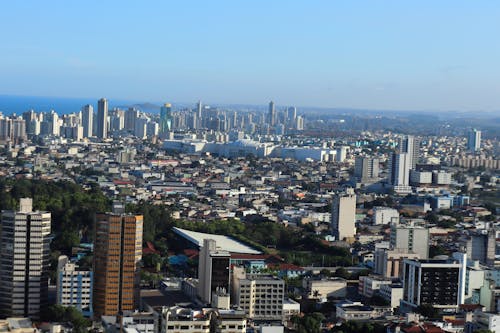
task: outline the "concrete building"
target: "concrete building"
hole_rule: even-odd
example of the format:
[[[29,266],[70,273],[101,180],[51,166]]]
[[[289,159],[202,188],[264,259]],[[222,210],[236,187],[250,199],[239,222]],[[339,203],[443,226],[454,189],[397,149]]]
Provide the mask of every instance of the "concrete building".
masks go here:
[[[410,309],[414,309],[420,305],[425,304],[432,304],[435,308],[452,309],[457,309],[461,299],[461,294],[464,290],[463,283],[466,282],[461,279],[461,274],[463,269],[463,265],[457,261],[451,260],[414,260],[406,259],[404,263],[403,288],[404,286],[403,299],[400,305]]]
[[[94,252],[94,279],[93,308],[96,316],[109,315],[113,316],[127,310],[131,311],[139,308],[140,261],[142,257],[143,217],[139,215],[124,214],[124,207],[114,204],[113,213],[104,213],[96,214],[96,220],[94,238],[94,248],[100,250]]]
[[[378,276],[374,275],[370,275],[366,276],[359,276],[358,292],[362,295],[366,297],[370,298],[374,296],[375,292],[379,291],[382,285],[388,285],[392,284],[392,279]]]
[[[348,188],[345,192],[334,195],[332,203],[332,213],[331,217],[332,219],[331,223],[332,233],[336,240],[340,240],[353,239],[356,233],[355,223],[356,205],[356,195],[352,188]]]
[[[406,252],[411,252],[415,253],[419,255],[421,259],[427,259],[429,255],[429,229],[424,226],[402,224],[398,225],[391,225],[390,244],[393,249],[400,249]]]
[[[283,317],[283,307],[285,287],[284,281],[276,277],[265,275],[249,274],[245,274],[243,269],[235,267],[233,274],[233,285],[234,303],[244,310],[248,317],[255,321],[281,321]]]
[[[347,280],[340,278],[324,278],[320,279],[314,278],[304,278],[302,283],[308,298],[314,299],[329,298],[345,298],[347,293]]]
[[[379,159],[370,157],[356,157],[355,162],[354,175],[358,181],[362,183],[373,182],[377,180],[379,176]]]
[[[407,135],[400,139],[399,146],[399,150],[401,153],[405,153],[408,155],[409,161],[409,169],[415,169],[417,162],[418,164],[419,154],[420,140],[417,138],[411,135]]]
[[[413,185],[420,185],[431,184],[432,182],[433,177],[433,173],[429,171],[424,171],[410,170],[410,183]]]
[[[399,224],[399,212],[395,209],[388,207],[374,207],[373,210],[373,224],[378,225],[393,223],[395,224]]]
[[[83,132],[83,137],[85,138],[89,138],[93,136],[93,126],[94,110],[92,105],[88,104],[83,107],[81,111],[82,120]]]
[[[42,309],[48,305],[48,277],[50,265],[50,249],[51,213],[40,211],[32,211],[32,198],[22,198],[19,205],[19,209],[15,211],[2,211],[0,243],[0,317],[26,317],[38,319]]]
[[[101,323],[105,333],[118,333],[122,332],[129,333],[159,333],[160,329],[159,316],[157,312],[153,311],[149,312],[126,311],[119,316],[101,316]]]
[[[97,137],[101,139],[104,139],[108,137],[108,100],[104,98],[101,98],[98,102],[97,126]]]
[[[406,259],[420,259],[420,255],[413,252],[409,252],[405,249],[376,249],[374,256],[374,273],[381,275],[388,278],[395,278],[402,277],[403,273],[403,261]]]
[[[390,284],[381,284],[379,292],[380,296],[386,300],[392,308],[395,308],[400,306],[400,302],[403,298],[403,285],[400,283],[394,283]]]
[[[394,188],[395,192],[407,192],[412,190],[409,187],[409,174],[411,167],[411,156],[407,153],[393,153],[391,157],[390,164],[390,175],[389,182]]]
[[[467,254],[468,258],[472,260],[477,261],[485,265],[493,266],[495,264],[496,244],[496,233],[494,229],[490,229],[490,230],[482,232],[481,231],[475,232],[471,232],[466,244],[467,248]]]
[[[93,316],[92,305],[92,296],[93,290],[92,286],[93,282],[93,272],[89,270],[79,270],[77,265],[73,262],[71,262],[67,256],[63,255],[58,258],[57,283],[57,304],[65,306],[72,306],[81,311],[84,316],[91,317]]]
[[[198,295],[203,302],[208,304],[212,302],[213,293],[220,292],[227,294],[229,293],[230,277],[230,253],[216,248],[216,241],[211,239],[204,239],[203,242],[199,257],[198,274],[199,285],[198,286]]]
[[[199,310],[195,310],[176,306],[170,308],[164,309],[162,316],[161,333],[210,333],[214,332],[221,333],[246,333],[247,327],[247,322],[244,311],[232,310],[220,310],[212,308],[206,308]]]

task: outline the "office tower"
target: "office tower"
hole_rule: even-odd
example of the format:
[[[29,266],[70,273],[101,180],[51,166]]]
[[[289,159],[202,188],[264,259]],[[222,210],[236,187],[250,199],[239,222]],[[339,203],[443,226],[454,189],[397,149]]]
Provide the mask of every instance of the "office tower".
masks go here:
[[[199,283],[198,286],[198,295],[204,303],[211,303],[212,299],[212,294],[218,291],[229,293],[230,267],[230,254],[226,251],[217,250],[215,241],[211,239],[204,239],[203,246],[201,249],[199,257],[198,274]]]
[[[352,188],[348,188],[345,192],[334,195],[332,205],[331,223],[332,233],[336,240],[352,239],[356,233],[355,223],[356,205],[356,196]]]
[[[411,169],[415,169],[417,163],[419,158],[419,152],[420,140],[410,135],[408,135],[400,139],[399,146],[399,152],[402,153],[406,153],[408,154],[409,162],[409,168]]]
[[[142,255],[143,216],[137,215],[125,214],[123,206],[115,204],[112,213],[104,213],[96,214],[96,219],[94,239],[94,278],[93,307],[95,316],[98,318],[104,315],[116,315],[124,311],[137,309],[139,305],[140,279],[140,269],[139,265]]]
[[[83,133],[83,137],[88,138],[92,137],[93,135],[93,124],[94,110],[92,105],[88,104],[82,108],[82,119]]]
[[[92,296],[93,272],[89,270],[82,270],[66,256],[64,254],[58,258],[57,281],[57,304],[65,306],[72,306],[79,310],[84,315],[88,317],[92,317]]]
[[[481,131],[480,131],[476,129],[472,129],[468,134],[467,147],[468,150],[472,152],[476,152],[480,150],[481,142]]]
[[[461,273],[464,265],[459,262],[454,260],[427,260],[405,259],[403,271],[403,297],[401,305],[409,309],[414,309],[419,306],[425,304],[430,304],[437,308],[457,309],[460,303],[464,280],[463,282],[461,278]]]
[[[124,129],[130,133],[134,133],[136,120],[139,116],[139,111],[135,108],[128,108],[125,112]]]
[[[21,198],[20,207],[17,211],[2,211],[1,225],[0,272],[0,317],[26,317],[38,319],[41,311],[48,305],[48,276],[50,265],[50,248],[51,216],[50,212],[32,211],[32,198]]]
[[[268,123],[270,126],[274,126],[276,122],[276,114],[275,105],[273,101],[272,100],[269,104],[268,113]]]
[[[202,119],[202,109],[203,107],[201,101],[198,101],[197,106],[197,117],[198,119]]]
[[[479,232],[471,233],[470,237],[467,241],[467,255],[469,259],[476,261],[476,260],[485,265],[492,266],[495,264],[496,240],[496,234],[495,229],[490,229],[487,233]]]
[[[253,320],[274,321],[282,321],[284,295],[285,291],[285,285],[283,280],[270,275],[250,274],[246,274],[243,267],[234,267],[233,278],[233,291],[234,303],[244,310],[248,317]]]
[[[98,102],[97,126],[97,137],[101,139],[103,139],[107,138],[108,134],[108,100],[104,98],[101,98]]]
[[[124,127],[125,117],[125,111],[116,108],[114,109],[113,110],[112,115],[110,121],[110,127],[111,131],[116,132],[120,131],[125,128]]]
[[[409,176],[411,159],[407,153],[396,153],[396,152],[392,154],[390,164],[390,183],[395,187],[409,187]]]
[[[160,133],[164,135],[165,134],[169,132],[171,132],[172,126],[172,116],[171,105],[170,103],[166,103],[161,107],[160,114]]]
[[[296,117],[295,128],[296,130],[301,131],[304,129],[304,120],[303,116],[298,116]]]
[[[401,249],[406,251],[415,253],[419,255],[421,259],[427,259],[429,255],[429,230],[426,226],[410,225],[402,225],[404,224],[397,225],[393,224],[391,227],[390,242],[391,248],[396,249]]]
[[[287,112],[287,116],[288,124],[291,124],[292,126],[296,123],[295,122],[297,115],[297,111],[296,107],[288,107]]]
[[[377,158],[365,157],[356,157],[355,162],[354,175],[357,179],[359,181],[363,183],[368,182],[376,181],[378,179],[379,171],[379,161]]]

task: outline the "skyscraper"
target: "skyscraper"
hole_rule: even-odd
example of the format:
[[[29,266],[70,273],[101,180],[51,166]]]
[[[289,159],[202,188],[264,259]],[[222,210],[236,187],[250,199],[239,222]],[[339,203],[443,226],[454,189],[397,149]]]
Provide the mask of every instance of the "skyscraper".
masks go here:
[[[331,221],[332,233],[336,240],[342,240],[352,238],[355,236],[356,232],[355,224],[356,204],[356,195],[352,188],[348,188],[344,193],[335,194],[333,198],[332,204]]]
[[[89,105],[85,105],[82,109],[82,119],[83,131],[83,135],[86,139],[93,136],[93,119],[94,113],[93,115],[94,110],[92,105],[88,104]]]
[[[410,169],[411,159],[408,153],[398,153],[394,152],[391,157],[390,166],[390,183],[395,187],[409,187],[409,175]]]
[[[97,137],[101,139],[103,139],[107,138],[108,132],[108,100],[104,98],[101,98],[98,102],[97,126]]]
[[[170,103],[166,103],[161,107],[160,114],[160,133],[164,134],[170,132],[172,127],[172,116],[171,105]]]
[[[93,296],[94,304],[94,313],[97,318],[103,315],[116,315],[125,310],[133,310],[139,307],[139,299],[140,269],[139,265],[142,255],[143,217],[139,215],[124,214],[124,210],[115,205],[112,213],[96,214],[94,245],[95,250],[94,257],[94,292]]]
[[[480,131],[476,129],[472,129],[468,134],[468,138],[467,145],[468,150],[472,152],[475,152],[480,150],[481,142],[481,131]]]
[[[198,294],[202,301],[206,303],[211,303],[212,299],[212,294],[219,290],[225,290],[226,293],[229,293],[230,269],[230,254],[226,251],[217,250],[215,240],[209,239],[204,239],[203,246],[200,251],[198,271],[199,284],[198,285]]]
[[[136,121],[139,116],[139,111],[135,108],[128,108],[125,112],[124,129],[130,133],[134,133],[135,129]]]
[[[272,100],[269,104],[268,115],[268,123],[270,126],[274,126],[276,122],[276,114],[275,105],[273,101]]]
[[[415,169],[415,167],[418,161],[419,157],[419,152],[420,140],[411,135],[406,135],[406,136],[400,139],[399,145],[399,149],[401,153],[407,153],[409,157],[409,165],[410,169]]]
[[[354,176],[361,182],[369,182],[378,179],[379,171],[379,161],[377,158],[365,157],[356,157],[355,162]]]
[[[50,242],[49,235],[51,231],[51,216],[50,212],[32,211],[32,198],[21,198],[20,207],[17,211],[2,211],[0,245],[0,317],[29,317],[38,320],[41,309],[47,306],[48,298],[48,276],[50,264]]]

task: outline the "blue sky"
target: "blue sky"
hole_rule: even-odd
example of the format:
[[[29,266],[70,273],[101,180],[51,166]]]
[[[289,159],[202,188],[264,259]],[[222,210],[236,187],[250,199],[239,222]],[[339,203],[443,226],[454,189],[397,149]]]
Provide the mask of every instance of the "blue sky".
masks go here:
[[[194,102],[199,99],[212,103],[266,104],[271,99],[280,105],[422,110],[500,110],[500,1],[424,1],[333,1],[259,1],[184,1],[5,1],[0,11],[0,94],[76,97],[102,97],[151,101]]]

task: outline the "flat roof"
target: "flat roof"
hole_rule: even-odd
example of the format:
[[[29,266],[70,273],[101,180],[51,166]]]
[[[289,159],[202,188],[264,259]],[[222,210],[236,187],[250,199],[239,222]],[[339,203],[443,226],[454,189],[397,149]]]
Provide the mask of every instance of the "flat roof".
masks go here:
[[[261,254],[261,252],[238,241],[237,241],[230,237],[221,235],[211,234],[192,231],[174,227],[173,230],[176,234],[180,236],[201,248],[205,239],[211,239],[215,241],[217,248],[226,251],[233,253],[252,254]]]

